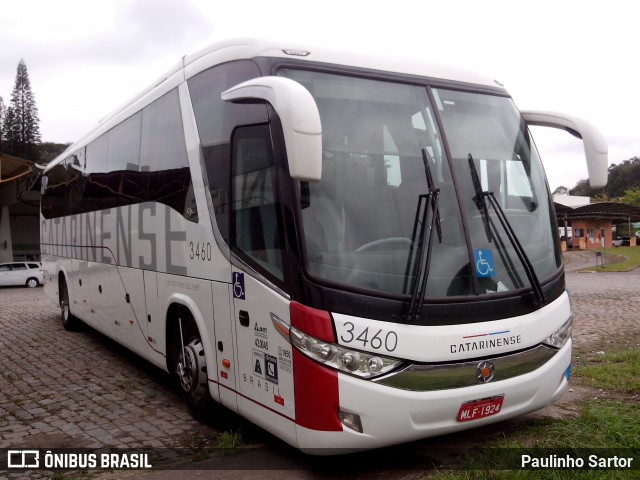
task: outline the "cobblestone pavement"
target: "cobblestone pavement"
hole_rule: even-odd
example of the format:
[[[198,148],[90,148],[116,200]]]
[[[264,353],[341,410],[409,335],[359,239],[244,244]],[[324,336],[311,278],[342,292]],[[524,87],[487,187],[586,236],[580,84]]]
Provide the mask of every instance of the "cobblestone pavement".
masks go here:
[[[90,328],[84,328],[77,332],[67,332],[62,327],[59,308],[43,294],[43,288],[0,288],[0,448],[125,447],[169,447],[183,442],[185,438],[206,428],[191,418],[178,392],[171,384],[167,375]]]
[[[567,267],[566,283],[570,298],[574,318],[573,337],[575,350],[586,350],[592,347],[601,346],[616,339],[640,332],[640,268],[633,271],[621,273],[579,273],[580,268],[592,267],[596,264],[593,252],[569,252]]]
[[[215,432],[191,419],[186,407],[167,375],[89,328],[67,333],[62,327],[58,307],[45,296],[42,289],[0,288],[0,448],[147,447],[193,446],[193,439],[201,436],[212,437]],[[577,273],[581,262],[590,266],[591,256],[569,255],[567,279],[574,315],[574,343],[577,349],[587,350],[614,336],[640,332],[640,270],[626,273]]]

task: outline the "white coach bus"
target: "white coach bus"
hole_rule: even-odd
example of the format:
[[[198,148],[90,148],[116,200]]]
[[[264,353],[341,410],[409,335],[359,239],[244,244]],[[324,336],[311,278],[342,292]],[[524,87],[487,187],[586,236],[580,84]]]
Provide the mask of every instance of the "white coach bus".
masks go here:
[[[194,415],[206,416],[215,400],[302,450],[374,448],[484,425],[536,410],[558,399],[566,389],[571,367],[571,319],[553,203],[528,124],[562,128],[583,139],[592,187],[606,184],[607,147],[600,133],[581,119],[550,112],[520,112],[501,83],[476,74],[413,60],[314,49],[293,49],[267,41],[241,40],[217,44],[183,60],[149,88],[103,121],[46,168],[41,209],[41,238],[47,295],[60,304],[65,328],[84,322],[176,376]]]

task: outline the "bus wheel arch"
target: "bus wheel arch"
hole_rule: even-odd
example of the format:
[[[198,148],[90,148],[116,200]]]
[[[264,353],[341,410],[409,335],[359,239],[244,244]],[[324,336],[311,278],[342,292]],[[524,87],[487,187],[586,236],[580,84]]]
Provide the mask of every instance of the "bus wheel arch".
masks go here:
[[[188,307],[174,302],[168,309],[166,326],[167,352],[167,369],[176,380],[178,387],[185,398],[191,414],[198,421],[207,422],[210,418],[213,401],[209,391],[208,378],[208,370],[204,345],[201,334],[193,314]]]

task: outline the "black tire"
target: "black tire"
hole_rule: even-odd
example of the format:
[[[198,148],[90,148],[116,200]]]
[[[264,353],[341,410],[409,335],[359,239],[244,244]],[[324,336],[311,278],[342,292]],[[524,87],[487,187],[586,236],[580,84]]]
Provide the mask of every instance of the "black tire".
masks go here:
[[[76,330],[79,324],[79,320],[71,313],[70,306],[69,296],[66,281],[63,277],[60,281],[60,287],[59,292],[62,322],[63,326],[66,330],[71,331]]]
[[[212,410],[215,404],[209,393],[206,359],[204,348],[199,332],[193,320],[183,318],[182,337],[184,341],[184,345],[178,340],[175,344],[176,351],[174,353],[175,363],[173,372],[177,379],[178,385],[184,397],[193,418],[203,423],[210,423],[212,416]]]
[[[27,279],[25,286],[29,288],[34,288],[38,286],[39,285],[39,281],[35,277],[31,277]]]

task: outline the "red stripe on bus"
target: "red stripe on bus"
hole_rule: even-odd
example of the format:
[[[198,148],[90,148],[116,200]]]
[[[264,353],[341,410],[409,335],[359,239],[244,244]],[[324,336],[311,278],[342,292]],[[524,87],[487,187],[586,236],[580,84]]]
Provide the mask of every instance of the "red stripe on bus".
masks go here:
[[[338,417],[339,403],[338,373],[314,361],[297,350],[293,348],[293,364],[296,423],[303,427],[320,431],[342,431],[342,425]],[[309,335],[323,341],[335,343],[335,337],[332,320],[329,312],[307,307],[293,301],[290,306],[290,316],[292,326]]]
[[[296,424],[309,429],[323,431],[342,431],[342,425],[338,417],[339,407],[338,373],[315,362],[298,351],[293,349],[293,361],[296,415]]]
[[[329,312],[305,306],[296,302],[291,302],[290,307],[290,317],[292,326],[307,334],[325,342],[336,343],[332,319]]]

